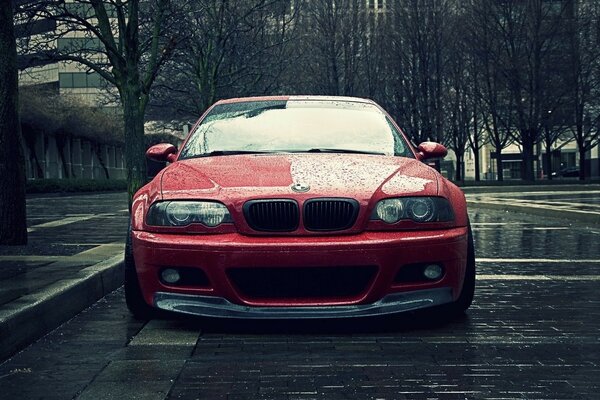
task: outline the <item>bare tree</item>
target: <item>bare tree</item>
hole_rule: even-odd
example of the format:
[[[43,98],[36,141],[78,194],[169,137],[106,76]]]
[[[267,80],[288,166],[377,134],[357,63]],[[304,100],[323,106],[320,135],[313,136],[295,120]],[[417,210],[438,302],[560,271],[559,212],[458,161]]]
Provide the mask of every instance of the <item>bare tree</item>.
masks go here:
[[[560,112],[548,110],[547,114],[544,119],[542,126],[541,141],[544,148],[544,156],[543,169],[545,172],[548,179],[552,181],[552,173],[554,169],[553,162],[553,150],[558,150],[571,142],[573,139],[566,136],[566,131],[570,129],[569,123],[567,122],[572,120],[571,116],[559,115]],[[560,140],[560,146],[556,147]]]
[[[189,4],[177,29],[182,33],[180,45],[159,76],[152,105],[186,117],[199,115],[219,98],[266,94],[277,90],[283,73],[292,54],[290,45],[295,31],[295,18],[298,8],[296,1],[282,0],[251,0],[240,2],[224,0],[201,0]]]
[[[389,74],[394,74],[396,71],[389,71],[392,59],[392,55],[389,50],[389,45],[391,37],[393,33],[390,26],[391,19],[388,15],[388,10],[381,12],[370,11],[365,15],[366,21],[366,31],[361,37],[361,50],[359,68],[361,72],[361,81],[359,95],[363,95],[369,98],[373,98],[382,104],[386,104],[388,84],[391,78],[396,79]]]
[[[13,11],[12,1],[2,1],[0,5],[0,65],[0,244],[22,245],[27,243],[25,192],[25,178],[24,159],[20,125],[18,113],[18,85],[16,44],[14,32]]]
[[[58,28],[54,31],[46,34],[37,44],[51,60],[75,62],[96,73],[111,85],[117,88],[123,112],[125,139],[125,157],[129,198],[147,181],[144,140],[144,117],[149,100],[150,90],[156,78],[159,68],[169,57],[175,44],[175,38],[167,33],[174,22],[169,17],[171,13],[171,1],[167,0],[142,1],[138,0],[77,0],[68,3],[63,0],[41,0],[27,5],[24,10],[32,20],[45,19],[56,21]],[[70,47],[59,48],[52,45],[55,40],[71,36],[74,34],[89,39]]]
[[[577,4],[572,22],[572,32],[570,44],[570,57],[573,74],[570,84],[571,90],[568,95],[574,107],[574,123],[571,130],[579,152],[579,180],[585,179],[587,174],[586,168],[586,153],[600,144],[600,5],[594,1],[582,1]]]
[[[470,94],[472,90],[472,77],[465,73],[465,66],[470,62],[468,52],[464,51],[463,32],[463,16],[455,15],[451,22],[453,34],[449,49],[444,82],[447,92],[444,104],[445,111],[448,121],[445,141],[455,154],[456,160],[455,181],[465,181],[465,165],[464,156],[468,146],[470,122],[473,118],[471,105],[472,101]]]
[[[452,19],[456,12],[456,2],[452,0],[404,0],[391,3],[392,20],[391,27],[394,32],[389,48],[394,54],[394,63],[389,70],[393,72],[393,89],[389,91],[391,95],[386,103],[390,104],[393,113],[415,143],[427,140],[443,141],[445,125],[444,104],[446,94],[444,84],[446,73],[447,52],[450,47]]]
[[[478,38],[477,25],[472,22],[473,14],[473,6],[466,2],[458,5],[452,19],[452,37],[447,58],[447,71],[448,99],[445,104],[449,121],[449,137],[447,142],[457,156],[457,171],[456,180],[464,180],[464,154],[470,148],[474,155],[474,177],[476,181],[480,181],[480,151],[487,142],[485,126],[483,122],[485,109],[483,104],[481,87],[482,83],[481,61],[478,55]]]
[[[535,157],[535,146],[540,140],[543,126],[546,122],[548,111],[556,109],[564,102],[566,89],[563,78],[569,72],[565,70],[557,71],[558,61],[564,58],[562,43],[568,33],[562,30],[568,3],[546,2],[539,0],[508,0],[503,2],[487,1],[485,5],[491,10],[492,23],[501,40],[500,57],[496,58],[502,68],[508,91],[511,98],[516,132],[514,139],[521,145],[523,156],[522,179],[531,181],[535,179],[534,161]]]
[[[299,35],[302,41],[301,50],[304,63],[297,65],[295,76],[303,78],[299,89],[306,92],[333,95],[347,95],[351,96],[361,94],[361,60],[364,59],[363,46],[367,37],[367,25],[368,11],[365,7],[365,2],[361,0],[313,0],[305,2],[300,18]]]
[[[466,87],[459,81],[454,81],[451,87],[447,105],[448,109],[448,125],[447,137],[445,141],[450,149],[452,149],[456,157],[455,181],[464,181],[465,177],[465,167],[464,156],[468,145],[469,127],[469,118],[470,116],[467,101]]]
[[[472,151],[474,156],[475,181],[481,181],[481,169],[480,165],[481,151],[488,142],[488,138],[486,134],[486,130],[483,122],[484,118],[482,114],[484,112],[481,99],[479,66],[471,59],[470,66],[472,74],[472,85],[470,86],[469,101],[471,120],[469,126],[468,144]]]
[[[473,122],[473,135],[482,135],[481,130],[486,132],[487,138],[495,150],[494,154],[496,163],[497,178],[500,182],[504,179],[502,151],[512,142],[511,130],[513,125],[512,112],[512,102],[502,65],[501,36],[497,33],[499,28],[496,17],[496,12],[488,3],[475,0],[468,5],[470,17],[467,24],[469,28],[470,49],[473,59],[474,92],[474,96],[478,96],[479,111],[473,114],[481,116]],[[481,125],[484,129],[478,129],[476,125]]]

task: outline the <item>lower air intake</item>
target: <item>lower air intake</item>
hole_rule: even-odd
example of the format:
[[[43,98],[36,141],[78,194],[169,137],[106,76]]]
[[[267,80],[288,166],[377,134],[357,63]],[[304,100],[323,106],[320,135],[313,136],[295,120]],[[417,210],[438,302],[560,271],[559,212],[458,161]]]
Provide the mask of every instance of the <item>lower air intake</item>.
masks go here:
[[[272,268],[268,267],[238,268],[229,269],[226,274],[243,297],[257,299],[307,299],[311,298],[318,299],[351,298],[361,295],[372,281],[377,270],[376,266],[355,266],[351,267],[291,267]]]

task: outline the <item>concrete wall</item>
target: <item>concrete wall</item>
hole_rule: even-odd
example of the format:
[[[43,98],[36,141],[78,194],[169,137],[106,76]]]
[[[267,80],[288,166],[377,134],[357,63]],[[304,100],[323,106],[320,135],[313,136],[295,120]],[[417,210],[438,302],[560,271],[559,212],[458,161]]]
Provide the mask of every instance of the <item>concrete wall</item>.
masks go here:
[[[45,135],[37,133],[32,146],[25,145],[27,179],[37,179],[41,178],[54,179],[107,179],[107,170],[109,179],[124,179],[126,175],[122,146],[116,145],[94,143],[86,139],[76,138],[60,138],[53,135]]]

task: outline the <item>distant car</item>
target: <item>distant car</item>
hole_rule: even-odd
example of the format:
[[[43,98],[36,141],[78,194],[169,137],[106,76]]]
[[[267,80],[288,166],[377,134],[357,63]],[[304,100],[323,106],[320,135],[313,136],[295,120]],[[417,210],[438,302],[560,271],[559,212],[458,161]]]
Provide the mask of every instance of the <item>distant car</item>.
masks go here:
[[[282,97],[248,98],[219,101],[201,117],[178,152],[171,144],[157,144],[147,151],[148,158],[171,163],[134,195],[125,255],[125,294],[128,307],[135,317],[148,318],[158,309],[209,317],[277,319],[326,318],[376,316],[434,307],[450,315],[464,312],[473,300],[475,281],[475,254],[463,191],[421,161],[446,156],[446,147],[428,141],[414,149],[390,116],[371,100],[344,97]]]
[[[574,166],[576,167],[571,167],[563,168],[558,171],[553,172],[551,176],[558,177],[579,177],[579,175],[580,171],[578,166]]]

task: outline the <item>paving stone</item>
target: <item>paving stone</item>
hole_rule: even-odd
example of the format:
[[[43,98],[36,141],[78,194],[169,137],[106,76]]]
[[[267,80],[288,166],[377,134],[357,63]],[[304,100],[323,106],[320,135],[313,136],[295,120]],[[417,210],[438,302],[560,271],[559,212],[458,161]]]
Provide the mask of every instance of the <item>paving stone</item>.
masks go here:
[[[137,334],[135,338],[131,341],[130,346],[159,345],[167,345],[194,346],[198,340],[200,333],[198,329],[181,321],[152,320],[147,323],[142,331]]]
[[[167,381],[158,381],[154,382],[144,382],[142,385],[137,382],[128,382],[124,384],[117,385],[113,382],[103,382],[95,383],[84,390],[77,398],[80,400],[113,400],[117,399],[138,400],[163,400],[167,395],[172,382]]]
[[[433,321],[421,316],[345,321],[228,322],[186,318],[145,322],[132,319],[125,307],[122,290],[118,290],[0,366],[1,397],[20,399],[53,398],[106,399],[122,398],[157,399],[541,399],[595,399],[600,391],[600,305],[599,282],[589,278],[600,273],[600,262],[570,263],[570,259],[599,259],[600,228],[579,225],[573,230],[565,221],[478,209],[471,209],[478,257],[493,260],[478,264],[480,275],[474,304],[465,317],[452,321]],[[519,263],[501,260],[514,258],[559,259],[568,261]],[[556,280],[558,275],[582,278],[577,280]],[[541,274],[551,276],[548,280],[531,279]],[[569,226],[569,230],[544,230],[535,228],[560,228]],[[503,279],[508,275],[516,275],[518,279]]]

